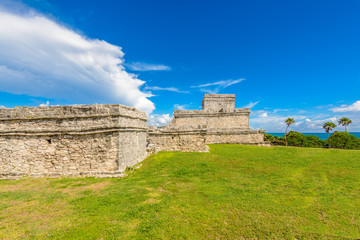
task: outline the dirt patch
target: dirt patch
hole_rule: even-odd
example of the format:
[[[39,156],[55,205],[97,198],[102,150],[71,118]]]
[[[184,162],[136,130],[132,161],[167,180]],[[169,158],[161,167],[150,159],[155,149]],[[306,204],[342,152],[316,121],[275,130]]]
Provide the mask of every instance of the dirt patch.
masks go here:
[[[156,204],[160,202],[160,200],[158,199],[150,198],[146,200],[141,203],[142,204]]]
[[[75,195],[79,193],[84,191],[89,190],[93,191],[93,192],[98,194],[100,191],[112,183],[108,181],[106,181],[100,182],[87,185],[77,186],[76,185],[77,184],[82,183],[81,181],[79,182],[77,182],[76,181],[75,186],[69,186],[66,188],[57,189],[56,191],[60,191],[60,192],[69,194],[70,195]]]
[[[25,191],[31,190],[32,191],[37,191],[45,189],[49,186],[49,180],[45,178],[40,178],[42,179],[31,179],[15,181],[8,182],[11,184],[1,184],[0,187],[0,192]]]
[[[151,197],[154,197],[155,198],[160,196],[160,194],[156,192],[153,192],[146,194]]]

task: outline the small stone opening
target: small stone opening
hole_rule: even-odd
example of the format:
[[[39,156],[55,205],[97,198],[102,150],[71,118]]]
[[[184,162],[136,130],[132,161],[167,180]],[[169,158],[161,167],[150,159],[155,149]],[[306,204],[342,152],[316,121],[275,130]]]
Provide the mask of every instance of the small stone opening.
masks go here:
[[[47,139],[47,141],[50,145],[52,142],[52,140],[51,139]]]

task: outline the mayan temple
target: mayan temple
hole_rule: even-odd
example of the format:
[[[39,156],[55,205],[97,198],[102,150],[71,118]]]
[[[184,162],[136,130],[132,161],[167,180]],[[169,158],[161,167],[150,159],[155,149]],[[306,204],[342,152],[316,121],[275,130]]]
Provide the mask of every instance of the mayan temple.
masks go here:
[[[205,94],[202,103],[202,110],[175,110],[173,118],[169,125],[163,128],[149,130],[150,142],[157,149],[154,151],[208,151],[207,144],[226,143],[232,143],[265,146],[270,146],[264,140],[264,136],[265,130],[252,130],[249,126],[249,122],[250,108],[235,108],[235,94]]]

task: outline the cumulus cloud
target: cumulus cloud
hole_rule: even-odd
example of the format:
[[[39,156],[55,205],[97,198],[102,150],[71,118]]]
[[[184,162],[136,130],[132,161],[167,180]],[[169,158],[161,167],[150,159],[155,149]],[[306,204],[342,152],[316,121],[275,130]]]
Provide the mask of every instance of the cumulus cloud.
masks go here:
[[[151,86],[147,86],[145,89],[157,91],[168,91],[180,93],[189,93],[189,91],[184,91],[177,89],[179,88],[171,87],[167,87],[163,88],[165,87]]]
[[[6,109],[6,107],[2,105],[0,105],[0,109]]]
[[[45,102],[47,103],[42,103],[38,106],[42,107],[46,107],[50,105],[49,101]]]
[[[348,105],[343,105],[339,107],[332,108],[331,110],[334,112],[360,112],[360,100],[352,104],[347,106]]]
[[[169,114],[150,114],[148,118],[148,125],[157,127],[162,126],[168,125],[172,118]]]
[[[244,108],[252,108],[257,105],[260,101],[256,101],[258,102],[252,102],[248,103],[245,107],[244,105]]]
[[[139,79],[135,75],[125,71],[122,48],[97,39],[90,39],[37,13],[31,12],[16,14],[0,6],[0,33],[0,91],[16,94],[25,94],[37,97],[55,98],[67,100],[79,104],[90,104],[95,102],[104,103],[119,103],[136,107],[149,113],[155,109],[154,105],[148,98],[152,94],[143,92],[139,89],[145,82]]]
[[[192,88],[200,88],[200,91],[208,93],[217,93],[221,90],[230,86],[241,82],[245,80],[246,79],[241,78],[239,79],[233,80],[229,80],[219,81],[211,83],[207,83],[196,86],[192,86]],[[209,87],[216,87],[214,88],[207,88]]]
[[[170,67],[165,65],[159,64],[151,64],[140,62],[133,62],[131,63],[125,64],[126,67],[134,71],[170,71],[171,69]]]
[[[322,132],[324,131],[322,127],[325,122],[334,122],[336,125],[339,118],[335,116],[334,117],[330,117],[316,120],[312,120],[308,118],[296,122],[294,126],[295,130],[303,132]],[[337,130],[339,129],[334,129]]]
[[[298,114],[299,110],[295,109],[289,112],[283,113],[277,111],[263,110],[252,111],[250,117],[250,124],[253,128],[258,129],[264,129],[268,132],[276,133],[278,132],[280,133],[285,132],[286,127],[285,120],[289,117],[294,118],[296,122],[289,129],[301,132],[323,132],[322,126],[325,122],[330,121],[336,123],[340,116],[331,116],[327,114],[321,114],[314,112],[310,113],[306,111],[307,114]]]

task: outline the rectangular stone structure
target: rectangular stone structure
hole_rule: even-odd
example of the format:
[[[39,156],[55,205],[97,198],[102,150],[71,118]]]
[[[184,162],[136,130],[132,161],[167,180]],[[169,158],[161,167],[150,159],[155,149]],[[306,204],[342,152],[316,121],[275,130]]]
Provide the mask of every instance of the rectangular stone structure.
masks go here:
[[[78,175],[101,176],[116,176],[125,170],[127,166],[131,166],[143,160],[147,155],[146,149],[147,129],[147,114],[134,108],[116,104],[98,104],[96,105],[84,105],[16,108],[10,109],[0,109],[0,179],[17,178],[24,176],[74,176]]]
[[[233,112],[235,109],[235,94],[204,94],[202,105],[203,110],[207,113],[214,112],[214,113],[223,112]]]
[[[202,103],[203,109],[199,110],[175,110],[173,118],[167,127],[149,130],[150,147],[152,152],[161,151],[207,151],[207,144],[231,143],[266,146],[270,144],[264,141],[265,130],[252,130],[249,125],[250,108],[235,108],[235,94],[205,94]]]

